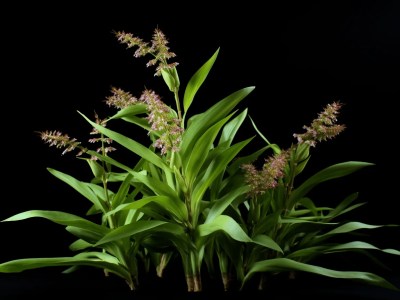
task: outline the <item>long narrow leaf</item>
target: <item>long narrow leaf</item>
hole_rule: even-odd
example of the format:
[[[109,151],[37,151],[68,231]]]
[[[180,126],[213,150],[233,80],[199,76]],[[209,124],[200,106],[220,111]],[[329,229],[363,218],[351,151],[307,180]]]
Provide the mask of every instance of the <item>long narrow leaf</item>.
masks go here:
[[[115,209],[107,213],[105,216],[113,215],[119,211],[126,210],[137,210],[151,203],[155,203],[159,204],[162,209],[167,212],[174,215],[178,220],[185,221],[188,217],[186,208],[182,201],[177,201],[177,199],[159,195],[160,196],[151,196],[140,199],[135,201],[131,203],[123,204],[120,205]]]
[[[163,225],[167,222],[152,220],[144,220],[142,221],[137,221],[137,222],[122,226],[112,230],[93,246],[98,246],[109,242],[122,239],[139,233],[150,232],[155,228]]]
[[[283,250],[281,248],[272,238],[268,236],[263,234],[260,234],[254,237],[253,238],[253,242],[264,247],[274,250],[283,254]]]
[[[249,116],[251,122],[254,128],[261,138],[273,149],[274,153],[280,153],[281,151],[278,145],[275,144],[271,144],[269,141],[261,132],[257,127],[253,119]]]
[[[228,116],[215,124],[206,131],[198,140],[194,145],[193,149],[191,149],[186,166],[185,170],[185,175],[189,184],[191,184],[196,177],[203,164],[207,157],[207,153],[208,153],[219,131],[225,123],[226,123],[230,116]]]
[[[124,118],[129,116],[133,116],[147,113],[147,105],[143,103],[136,103],[133,105],[131,105],[118,111],[116,114],[109,118],[109,120],[115,119],[119,119]]]
[[[248,94],[254,90],[254,87],[248,87],[237,91],[231,94],[225,98],[219,101],[206,111],[191,118],[190,123],[184,133],[183,136],[180,153],[183,153],[182,159],[184,162],[188,158],[184,155],[189,155],[190,153],[189,149],[193,149],[193,146],[204,133],[207,130],[217,122],[226,117]]]
[[[213,160],[200,180],[193,191],[192,201],[192,205],[193,213],[196,218],[199,214],[199,209],[202,198],[206,190],[213,182],[226,168],[228,164],[245,146],[249,143],[251,139],[249,139],[238,143],[232,146],[221,153]]]
[[[170,187],[167,183],[158,179],[147,176],[139,172],[130,171],[132,172],[129,172],[133,175],[133,179],[144,184],[150,188],[156,195],[160,195],[167,196],[171,198],[176,199],[179,201],[179,198],[175,190]]]
[[[85,229],[104,235],[108,230],[107,228],[87,220],[81,217],[68,213],[57,211],[32,210],[31,210],[29,211],[23,212],[15,215],[2,221],[16,221],[23,220],[35,217],[39,217],[47,219],[55,223],[62,225],[69,226],[73,226]]]
[[[209,60],[191,77],[185,89],[183,101],[184,112],[185,116],[198,90],[201,86],[205,80],[209,73],[218,55],[220,49],[218,48]]]
[[[333,165],[326,168],[316,173],[295,189],[291,196],[290,200],[293,205],[298,199],[303,197],[313,188],[317,185],[325,181],[346,176],[360,169],[365,167],[374,165],[375,164],[365,162],[353,161],[347,161],[349,162],[344,162]]]
[[[104,127],[92,121],[83,114],[79,112],[90,124],[100,132],[139,156],[154,164],[168,173],[170,169],[166,163],[156,154],[150,150],[146,147],[132,139],[114,131]]]
[[[100,200],[94,192],[92,188],[90,188],[90,184],[76,179],[72,176],[62,172],[56,170],[51,168],[47,168],[48,171],[53,175],[70,186],[94,204],[96,208],[103,211],[104,213],[105,209],[104,204]]]
[[[198,226],[199,236],[206,236],[218,231],[222,231],[226,233],[235,240],[243,242],[252,242],[252,239],[247,235],[236,221],[232,218],[228,216],[224,215],[219,215],[221,216],[216,217],[213,221],[206,224],[202,224]]]
[[[247,115],[247,109],[245,109],[245,110],[233,119],[226,124],[223,128],[220,139],[218,144],[220,145],[226,142],[226,146],[230,146],[236,134],[241,126]]]
[[[352,241],[354,242],[350,242],[337,245],[326,249],[325,252],[335,251],[339,251],[353,249],[365,249],[381,251],[390,254],[396,255],[400,255],[400,251],[399,250],[391,249],[382,249],[375,246],[369,243],[368,243],[361,241]]]
[[[249,187],[244,185],[233,189],[228,193],[226,194],[221,198],[215,201],[212,205],[210,210],[204,223],[209,223],[224,212],[224,211],[235,199],[241,195],[242,195],[249,191]]]
[[[324,238],[332,235],[339,234],[348,233],[356,230],[367,229],[374,229],[382,227],[384,225],[374,225],[366,224],[361,222],[357,222],[353,221],[354,222],[349,222],[342,225],[324,234],[317,236],[317,238]]]
[[[128,280],[131,276],[127,269],[124,267],[115,263],[111,263],[103,260],[99,260],[99,257],[92,258],[88,258],[77,256],[73,257],[68,257],[46,258],[30,258],[14,260],[10,261],[0,264],[0,273],[15,273],[38,268],[48,267],[71,266],[88,266],[95,267],[108,270],[114,273],[123,278]]]
[[[257,262],[252,266],[244,278],[244,282],[248,281],[255,273],[260,272],[274,272],[289,271],[293,270],[314,273],[320,275],[334,278],[347,279],[355,280],[397,291],[400,290],[396,286],[389,282],[385,279],[375,274],[369,272],[351,271],[339,271],[326,268],[314,265],[298,262],[290,259],[284,258],[276,258],[274,259],[266,260]]]

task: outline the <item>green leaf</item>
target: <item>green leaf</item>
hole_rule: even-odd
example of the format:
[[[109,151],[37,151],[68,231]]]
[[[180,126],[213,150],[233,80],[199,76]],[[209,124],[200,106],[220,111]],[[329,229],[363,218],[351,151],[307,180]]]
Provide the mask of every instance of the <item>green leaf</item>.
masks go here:
[[[147,113],[147,105],[143,103],[137,103],[133,105],[131,105],[118,111],[116,114],[109,118],[109,120],[118,119],[123,119],[127,117],[134,116]]]
[[[147,235],[141,238],[141,243],[143,243],[146,248],[149,247],[157,252],[159,249],[160,244],[160,240],[167,241],[170,245],[174,244],[176,250],[181,253],[187,253],[188,250],[194,251],[194,245],[190,239],[189,239],[184,227],[175,223],[166,222],[161,226],[156,227],[153,231],[151,235]]]
[[[329,218],[334,218],[340,215],[350,211],[356,208],[365,204],[366,203],[362,203],[354,205],[350,207],[349,206],[353,201],[357,199],[358,195],[358,193],[353,193],[348,196],[335,207],[326,217]]]
[[[146,130],[147,131],[151,131],[151,127],[149,124],[148,120],[144,117],[137,116],[137,115],[148,114],[147,105],[139,102],[134,104],[120,110],[114,115],[107,120],[121,119],[125,121],[136,125]]]
[[[191,151],[190,155],[188,159],[184,173],[188,181],[189,185],[195,180],[198,173],[207,157],[207,153],[208,153],[218,133],[222,126],[226,123],[230,116],[228,116],[215,124],[206,131],[198,140]]]
[[[79,239],[74,242],[70,244],[69,249],[72,251],[79,251],[93,247],[93,244],[87,242],[81,239]]]
[[[273,149],[274,153],[279,154],[281,151],[278,145],[274,144],[271,144],[267,138],[263,135],[257,127],[255,123],[251,117],[249,116],[251,122],[254,128],[261,138]]]
[[[196,218],[199,214],[199,205],[202,198],[206,190],[222,172],[226,169],[227,165],[237,154],[245,146],[251,141],[251,137],[250,139],[240,142],[230,147],[216,156],[214,160],[210,163],[200,181],[196,182],[192,197],[192,204],[193,214]]]
[[[220,139],[218,144],[220,145],[224,143],[226,143],[226,147],[230,146],[237,132],[241,126],[247,114],[247,109],[245,109],[245,110],[233,119],[226,124],[223,128]]]
[[[248,94],[254,90],[254,87],[248,87],[237,91],[231,94],[222,100],[219,101],[206,111],[191,118],[188,123],[188,126],[183,134],[180,152],[182,156],[182,161],[186,161],[187,159],[186,155],[190,155],[192,148],[193,150],[194,145],[204,133],[212,126],[216,123],[230,114],[234,107],[240,103]]]
[[[340,244],[329,245],[317,246],[305,248],[295,251],[287,255],[287,258],[297,258],[318,255],[325,253],[339,252],[343,251],[364,250],[374,250],[379,251],[390,254],[396,255],[400,255],[400,251],[393,249],[381,249],[369,243],[361,241],[354,241]]]
[[[220,216],[231,203],[238,197],[244,194],[249,190],[248,186],[243,185],[232,189],[229,193],[225,194],[222,198],[213,201],[211,208],[204,223],[209,223],[213,221],[216,217]]]
[[[104,253],[89,252],[85,253],[81,253],[75,256],[71,257],[40,258],[33,258],[19,259],[10,261],[0,264],[0,273],[16,273],[21,272],[27,270],[48,267],[70,266],[74,266],[81,265],[90,266],[108,270],[112,272],[125,279],[129,280],[131,276],[126,268],[114,262],[105,261],[104,259],[106,256]]]
[[[33,210],[23,212],[15,215],[2,221],[17,221],[35,217],[39,217],[47,219],[55,223],[62,225],[69,226],[73,226],[85,229],[103,235],[107,233],[108,229],[100,225],[94,223],[78,216],[68,213],[57,211]]]
[[[103,167],[96,161],[91,159],[85,159],[89,165],[95,178],[100,180],[105,173],[105,171]]]
[[[53,175],[70,186],[94,204],[96,208],[104,212],[105,210],[104,204],[100,201],[96,194],[90,186],[91,184],[77,180],[74,177],[62,172],[56,170],[51,168],[47,168],[48,171]]]
[[[365,162],[353,161],[349,161],[336,164],[328,167],[318,172],[312,176],[295,189],[291,195],[290,199],[290,203],[294,204],[299,199],[303,197],[313,188],[317,185],[325,181],[331,180],[337,178],[343,177],[352,173],[360,169],[365,167],[374,165],[375,164]]]
[[[307,258],[312,257],[316,255],[320,255],[323,254],[326,249],[330,247],[329,246],[323,245],[319,246],[316,246],[304,248],[292,252],[287,255],[286,254],[286,258],[295,259],[300,260],[300,258]]]
[[[226,233],[235,240],[243,242],[252,242],[252,240],[243,230],[240,226],[234,219],[229,216],[224,215],[220,215],[212,221],[206,224],[202,224],[198,226],[198,231],[200,236],[206,236],[218,231],[222,231]]]
[[[395,255],[400,255],[400,251],[393,249],[381,249],[369,243],[368,243],[361,241],[355,241],[351,242],[341,244],[331,247],[329,247],[324,251],[326,252],[337,251],[359,249],[363,249],[376,250]]]
[[[177,91],[179,90],[180,82],[176,68],[175,66],[174,68],[170,69],[166,69],[162,68],[161,70],[161,74],[170,91],[173,92]]]
[[[139,220],[137,222],[122,226],[112,230],[107,233],[102,239],[97,242],[94,246],[98,246],[110,242],[123,239],[130,236],[133,236],[140,233],[147,233],[152,232],[156,228],[167,223],[162,221],[148,220]]]
[[[332,235],[339,234],[348,233],[356,230],[369,229],[374,229],[379,228],[384,226],[382,225],[373,225],[367,224],[360,222],[349,222],[336,228],[324,234],[318,236],[315,238],[325,238]]]
[[[187,211],[185,206],[182,201],[178,199],[160,195],[158,196],[151,196],[143,198],[127,204],[123,204],[119,206],[115,209],[107,213],[105,216],[108,216],[116,213],[122,210],[136,210],[141,208],[151,203],[156,203],[166,212],[168,212],[173,215],[182,222],[188,219]]]
[[[132,152],[136,154],[142,158],[154,164],[168,173],[170,172],[170,168],[163,160],[163,159],[143,145],[121,134],[93,122],[83,114],[79,112],[94,128],[105,135],[126,148]]]
[[[186,116],[186,113],[190,106],[198,90],[205,80],[209,73],[217,57],[219,52],[219,48],[218,48],[209,60],[192,76],[187,85],[184,94],[183,103],[184,113]]]
[[[274,250],[283,254],[283,251],[279,245],[270,237],[264,234],[260,234],[254,237],[253,238],[253,242],[264,247]]]
[[[180,201],[178,196],[175,190],[170,187],[166,182],[145,175],[139,172],[130,171],[132,172],[130,172],[133,176],[133,180],[144,184],[147,186],[157,195],[167,196],[173,199],[176,199],[176,201]]]
[[[67,226],[66,229],[68,232],[81,239],[91,244],[93,244],[95,243],[104,236],[104,234],[100,234],[96,232],[79,227],[73,226]]]
[[[87,153],[98,158],[102,161],[119,168],[129,173],[132,169],[108,156],[103,155],[97,152],[92,150],[88,150]],[[124,177],[127,176],[127,173],[123,174],[112,173],[108,173],[110,179],[114,179],[114,181],[119,181],[124,180]]]
[[[123,203],[126,198],[128,194],[132,178],[133,178],[132,174],[128,174],[130,175],[127,175],[119,187],[119,188],[112,200],[112,206],[113,208],[117,207],[122,203]]]
[[[286,258],[274,258],[276,259],[271,259],[257,262],[253,265],[251,267],[245,277],[243,283],[247,282],[255,273],[260,272],[276,272],[289,271],[293,270],[314,273],[320,275],[334,278],[347,279],[355,280],[389,289],[398,291],[399,290],[396,286],[389,282],[385,279],[375,274],[369,272],[349,271],[339,271],[326,268],[314,265],[299,262]]]

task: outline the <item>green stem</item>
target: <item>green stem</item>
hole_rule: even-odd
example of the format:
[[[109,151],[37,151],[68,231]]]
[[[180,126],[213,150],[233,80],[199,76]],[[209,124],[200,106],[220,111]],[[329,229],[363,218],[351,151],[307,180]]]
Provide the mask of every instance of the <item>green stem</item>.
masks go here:
[[[289,180],[287,184],[286,185],[285,199],[284,204],[285,202],[284,213],[285,215],[292,209],[293,203],[290,203],[290,199],[291,193],[293,189],[294,185],[295,173],[297,162],[298,161],[295,161],[290,163]]]
[[[177,111],[178,115],[178,118],[181,124],[182,118],[182,114],[180,106],[180,102],[179,97],[178,90],[176,87],[174,90],[174,96],[176,104]]]
[[[191,274],[192,278],[191,281],[193,284],[193,292],[198,292],[202,291],[202,284],[200,270],[198,253],[193,251],[191,251],[190,254],[190,258]]]
[[[174,189],[176,188],[175,186],[175,182],[173,178],[172,172],[165,172],[166,178],[166,180],[169,186]],[[173,170],[174,163],[175,159],[175,152],[171,151],[171,154],[169,166],[170,166],[171,170]]]
[[[220,271],[222,279],[223,285],[225,291],[228,291],[230,286],[230,278],[228,270],[228,258],[226,254],[223,250],[218,250],[217,253],[219,263]]]

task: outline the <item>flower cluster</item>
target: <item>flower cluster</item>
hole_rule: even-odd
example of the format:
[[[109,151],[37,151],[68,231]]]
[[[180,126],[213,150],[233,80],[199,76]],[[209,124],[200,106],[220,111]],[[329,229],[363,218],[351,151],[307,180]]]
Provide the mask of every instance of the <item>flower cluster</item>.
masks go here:
[[[148,67],[153,66],[157,64],[155,76],[161,76],[161,70],[174,69],[178,64],[177,62],[172,63],[168,63],[167,60],[176,56],[174,52],[169,52],[168,41],[163,33],[160,29],[155,29],[153,35],[150,46],[148,43],[130,33],[126,33],[122,31],[115,32],[119,42],[127,45],[127,49],[128,48],[138,47],[134,53],[134,57],[142,57],[150,53],[154,58],[150,60],[147,64]]]
[[[47,130],[46,131],[40,132],[39,132],[41,139],[51,147],[54,146],[59,149],[64,148],[64,150],[61,155],[63,155],[68,152],[70,152],[74,150],[75,150],[78,146],[79,148],[81,143],[77,141],[77,139],[69,137],[70,136],[59,131],[53,130],[54,131]],[[82,151],[80,152],[79,152],[78,156],[82,154],[83,151]],[[83,149],[82,147],[81,150],[83,150]]]
[[[116,148],[109,146],[106,147],[105,145],[109,145],[112,143],[112,139],[105,137],[95,128],[94,127],[90,133],[92,135],[101,135],[98,137],[89,139],[90,144],[91,143],[96,143],[100,142],[101,146],[96,149],[97,152],[106,155],[106,154],[116,150]],[[95,120],[96,124],[103,125],[101,126],[106,127],[107,120],[105,119],[100,119],[97,113],[95,115]],[[94,160],[98,160],[97,156],[92,156],[91,159]]]
[[[79,142],[76,138],[72,138],[67,134],[63,134],[62,132],[54,130],[52,131],[49,130],[45,131],[39,132],[41,139],[50,146],[54,146],[60,149],[64,148],[62,155],[72,151],[78,148],[80,150],[77,154],[77,156],[80,156],[88,151],[88,149],[82,146],[81,142]],[[109,145],[112,143],[112,139],[109,138],[102,135],[97,129],[93,128],[90,134],[93,135],[100,135],[100,137],[92,138],[87,141],[90,143],[101,143],[101,146],[96,149],[97,152],[106,155],[106,154],[116,150],[114,147],[108,146],[107,147],[104,145]],[[106,119],[100,119],[97,113],[95,113],[95,123],[106,127]],[[97,156],[91,156],[91,160],[98,160]]]
[[[145,89],[139,99],[139,100],[147,104],[147,109],[149,112],[147,119],[151,125],[151,130],[161,133],[159,138],[155,141],[154,146],[161,149],[161,154],[166,154],[170,149],[173,153],[179,151],[179,145],[182,138],[183,128],[180,127],[180,123],[178,118],[174,115],[172,109],[163,102],[160,98],[154,91]]]
[[[298,140],[298,143],[305,143],[309,144],[314,147],[316,146],[317,142],[323,141],[335,137],[345,129],[345,125],[340,124],[336,124],[337,120],[337,115],[342,105],[340,102],[333,102],[332,104],[328,104],[322,112],[318,114],[317,118],[313,120],[310,126],[303,126],[303,129],[306,129],[306,132],[302,134],[296,134],[292,135]]]
[[[119,88],[113,87],[112,86],[111,91],[112,95],[107,97],[105,101],[107,105],[111,107],[112,106],[118,109],[122,109],[134,104],[138,101],[136,97],[132,96],[131,93],[125,91]]]
[[[284,176],[284,169],[287,163],[288,155],[288,151],[282,151],[278,154],[276,154],[266,159],[260,171],[252,164],[244,164],[240,167],[245,171],[245,179],[246,183],[250,186],[250,190],[247,195],[251,198],[254,198],[263,194],[268,190],[275,188],[278,184],[278,180]]]

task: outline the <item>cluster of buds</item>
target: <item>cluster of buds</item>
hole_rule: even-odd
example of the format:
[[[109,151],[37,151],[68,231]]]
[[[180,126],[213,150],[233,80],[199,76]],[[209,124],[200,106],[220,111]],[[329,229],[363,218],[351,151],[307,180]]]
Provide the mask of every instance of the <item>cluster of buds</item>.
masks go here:
[[[156,132],[160,137],[154,142],[153,147],[161,149],[162,156],[169,151],[175,152],[179,151],[179,147],[182,137],[183,129],[180,125],[180,121],[172,109],[163,102],[160,97],[154,91],[147,89],[144,90],[139,98],[134,97],[128,92],[123,91],[122,89],[113,88],[111,89],[112,95],[106,98],[106,102],[109,106],[113,106],[119,109],[125,108],[129,106],[141,103],[145,104],[148,112],[146,119],[149,123],[152,132]],[[106,124],[100,124],[104,126]]]
[[[82,146],[80,142],[76,138],[72,138],[68,135],[56,130],[51,131],[47,130],[48,131],[39,132],[41,138],[45,143],[60,149],[64,149],[61,155],[63,155],[76,149],[79,149],[77,156],[80,156],[88,151],[88,149]],[[105,147],[104,145],[107,144],[108,145],[112,143],[112,140],[103,136],[99,133],[97,129],[93,128],[90,133],[91,135],[100,134],[101,136],[97,138],[93,138],[89,139],[89,143],[96,143],[101,142],[102,146],[97,148],[97,152],[105,155],[110,152],[117,150],[110,146]],[[106,121],[99,118],[97,114],[95,114],[96,123],[105,127],[106,125]],[[91,156],[92,161],[99,159],[95,156]]]
[[[254,198],[263,194],[268,190],[274,188],[278,185],[279,179],[285,175],[284,170],[291,150],[286,150],[267,159],[266,160],[261,170],[257,170],[255,166],[251,164],[246,164],[242,165],[242,168],[245,172],[245,180],[250,187],[249,196]],[[307,131],[302,134],[294,134],[294,137],[297,138],[299,144],[305,143],[315,147],[317,143],[335,137],[345,129],[345,126],[340,124],[336,124],[339,111],[343,104],[334,101],[332,104],[328,104],[321,113],[319,113],[317,118],[313,120],[310,126],[302,126]]]
[[[315,147],[317,143],[335,137],[345,129],[345,126],[340,124],[336,124],[337,120],[337,116],[342,105],[338,102],[333,102],[332,104],[328,104],[322,112],[318,114],[317,118],[313,120],[310,126],[302,126],[307,131],[302,134],[294,134],[293,136],[297,139],[298,143],[306,143],[311,146]]]
[[[78,156],[82,155],[82,153],[87,151],[82,146],[81,148],[81,143],[77,141],[77,139],[69,137],[69,135],[68,135],[56,130],[50,131],[46,130],[48,131],[39,132],[42,140],[43,141],[51,147],[53,146],[60,149],[64,148],[64,150],[61,155],[63,155],[68,152],[70,152],[76,149],[76,148],[80,149]]]
[[[108,97],[107,97],[105,101],[108,106],[117,108],[118,109],[123,109],[129,106],[134,104],[138,101],[136,97],[132,96],[130,93],[118,88],[112,87],[111,90],[112,95]]]
[[[259,170],[252,164],[244,164],[240,167],[245,171],[245,179],[246,183],[250,186],[250,190],[248,194],[249,198],[255,198],[263,194],[267,191],[276,187],[279,183],[279,179],[285,176],[284,169],[287,163],[288,155],[288,151],[282,151],[278,154],[276,154],[266,159],[261,169]]]
[[[162,101],[159,96],[154,91],[145,89],[139,99],[139,101],[143,102],[147,105],[147,109],[149,113],[147,118],[146,118],[151,125],[151,129],[156,132],[160,132],[160,137],[154,142],[154,147],[161,149],[161,154],[165,154],[169,151],[175,152],[179,151],[179,147],[182,137],[183,129],[180,125],[179,119],[173,114],[173,110]]]
[[[116,150],[114,147],[110,146],[106,146],[104,145],[109,145],[112,143],[112,139],[105,137],[95,128],[94,127],[90,133],[92,135],[101,135],[98,137],[89,139],[90,144],[91,143],[101,143],[101,147],[99,147],[95,150],[99,153],[103,153],[101,154],[106,155],[109,153]],[[104,127],[106,127],[106,120],[104,119],[100,119],[96,112],[95,114],[95,120],[96,124],[98,124]],[[97,160],[98,158],[92,155],[91,159],[93,160]]]
[[[119,31],[115,33],[119,42],[127,45],[127,48],[131,48],[138,47],[134,53],[134,57],[142,57],[148,54],[152,55],[154,58],[147,63],[147,67],[157,65],[156,70],[155,76],[160,76],[162,71],[175,68],[179,64],[176,62],[172,63],[168,63],[168,59],[173,58],[177,55],[173,52],[169,51],[168,41],[163,32],[157,28],[156,28],[152,36],[151,45],[148,43],[130,33],[126,33],[122,31]]]

